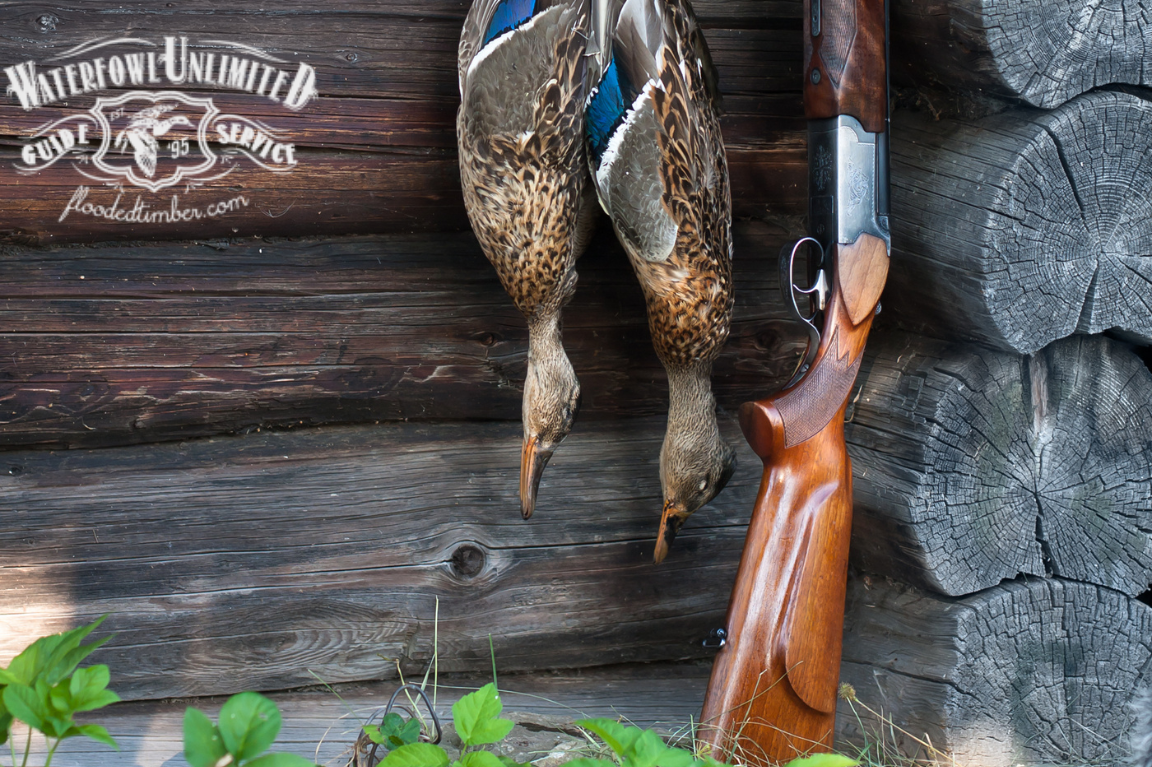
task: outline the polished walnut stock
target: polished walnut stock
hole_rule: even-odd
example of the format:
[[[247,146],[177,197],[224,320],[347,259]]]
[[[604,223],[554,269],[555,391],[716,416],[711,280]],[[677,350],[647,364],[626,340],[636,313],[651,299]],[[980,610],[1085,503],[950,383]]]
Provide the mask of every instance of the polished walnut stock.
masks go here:
[[[824,259],[819,265],[832,284],[815,355],[797,382],[777,395],[742,406],[740,423],[752,447],[766,467],[729,607],[724,642],[716,659],[702,713],[700,736],[720,752],[753,764],[772,764],[831,748],[839,673],[852,507],[852,473],[844,441],[844,415],[888,271],[886,130],[887,126],[886,16],[884,0],[807,0],[805,19],[805,110],[810,122],[810,242],[819,243]],[[871,157],[870,174],[861,172],[861,157]],[[818,298],[818,289],[803,291]]]
[[[888,258],[884,241],[863,234],[858,242],[837,254],[840,265],[828,312],[822,344],[809,371],[796,386],[766,399],[743,405],[740,422],[751,447],[764,460],[765,470],[730,603],[726,628],[727,640],[715,661],[702,716],[701,736],[727,755],[734,752],[750,763],[782,762],[804,753],[830,748],[836,700],[852,502],[851,466],[843,440],[844,414],[886,274]],[[840,279],[851,272],[857,278],[845,286]]]

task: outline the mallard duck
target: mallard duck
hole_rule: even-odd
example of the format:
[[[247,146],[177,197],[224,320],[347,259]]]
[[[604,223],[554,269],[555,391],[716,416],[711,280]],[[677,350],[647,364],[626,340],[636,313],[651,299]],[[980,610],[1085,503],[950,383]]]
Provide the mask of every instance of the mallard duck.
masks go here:
[[[586,123],[590,166],[600,204],[607,212],[644,290],[653,345],[669,376],[670,404],[667,429],[660,456],[660,473],[664,504],[654,560],[661,562],[684,521],[721,491],[736,468],[734,452],[720,437],[710,379],[712,364],[728,337],[733,301],[731,270],[731,201],[725,153],[719,125],[717,76],[701,31],[687,0],[594,0],[592,11],[594,33]]]
[[[522,404],[523,434],[520,483],[521,512],[525,519],[532,515],[541,474],[558,444],[569,434],[578,409],[581,388],[561,342],[561,311],[576,289],[575,263],[591,238],[596,202],[588,184],[583,131],[589,0],[475,0],[465,21],[458,57],[461,98],[457,128],[462,183],[467,211],[478,240],[509,295],[526,318],[529,330],[528,368]]]

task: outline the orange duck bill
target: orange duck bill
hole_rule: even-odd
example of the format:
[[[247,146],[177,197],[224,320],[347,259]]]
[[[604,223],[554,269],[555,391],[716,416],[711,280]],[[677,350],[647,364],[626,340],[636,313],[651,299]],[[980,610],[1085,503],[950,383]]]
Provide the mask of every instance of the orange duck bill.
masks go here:
[[[539,446],[538,438],[532,437],[525,440],[522,449],[520,479],[520,491],[521,511],[524,519],[530,519],[534,511],[539,484],[544,470],[553,454],[553,450],[542,450]]]
[[[665,558],[681,527],[690,515],[678,504],[674,502],[665,502],[662,515],[659,536],[656,543],[654,558],[656,564],[660,564]]]

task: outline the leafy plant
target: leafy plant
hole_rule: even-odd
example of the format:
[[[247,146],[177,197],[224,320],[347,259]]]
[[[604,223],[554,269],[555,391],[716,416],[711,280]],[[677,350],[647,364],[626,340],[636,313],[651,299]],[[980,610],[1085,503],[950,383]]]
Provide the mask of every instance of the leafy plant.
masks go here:
[[[511,720],[500,718],[503,707],[495,684],[489,683],[478,690],[463,697],[453,705],[453,724],[463,745],[459,759],[452,761],[445,750],[437,745],[418,742],[407,743],[392,749],[380,763],[380,767],[522,767],[511,759],[497,755],[480,747],[497,743],[505,738],[515,725]]]
[[[622,724],[611,719],[587,719],[576,721],[577,725],[595,734],[608,746],[616,757],[615,761],[603,759],[583,758],[568,762],[566,767],[727,767],[706,753],[700,758],[690,750],[667,746],[656,732]],[[839,754],[818,754],[791,761],[786,767],[852,767],[858,762]]]
[[[418,742],[421,732],[421,722],[415,718],[405,720],[398,713],[389,712],[383,719],[380,725],[364,725],[363,728],[371,742],[384,747],[385,751]]]
[[[10,737],[13,720],[19,720],[30,727],[19,764],[24,767],[28,761],[33,730],[42,733],[49,744],[44,767],[50,767],[55,751],[64,739],[84,736],[118,749],[117,744],[104,727],[96,724],[77,725],[72,718],[77,713],[96,710],[120,700],[119,696],[107,689],[111,674],[105,664],[78,669],[78,665],[112,637],[87,644],[82,643],[104,620],[105,616],[88,625],[38,639],[13,659],[6,669],[0,669],[0,744],[9,743],[13,767],[17,764],[17,751]]]
[[[219,725],[214,725],[204,713],[192,707],[186,709],[183,726],[185,760],[193,767],[316,767],[313,762],[294,754],[282,753],[263,753],[271,746],[281,729],[282,717],[275,703],[256,692],[243,692],[229,698],[220,711]]]

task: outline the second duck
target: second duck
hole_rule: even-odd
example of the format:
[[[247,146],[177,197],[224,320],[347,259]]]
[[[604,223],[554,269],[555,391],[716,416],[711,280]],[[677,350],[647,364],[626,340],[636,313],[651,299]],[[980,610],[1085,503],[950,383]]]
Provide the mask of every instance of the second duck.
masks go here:
[[[601,206],[608,214],[642,286],[654,347],[669,376],[670,403],[667,430],[659,459],[664,505],[654,559],[662,561],[685,519],[721,492],[735,469],[735,453],[720,437],[710,379],[712,365],[728,337],[733,304],[730,188],[725,153],[719,125],[717,76],[695,15],[686,0],[592,0],[591,85],[586,120],[590,167]]]

